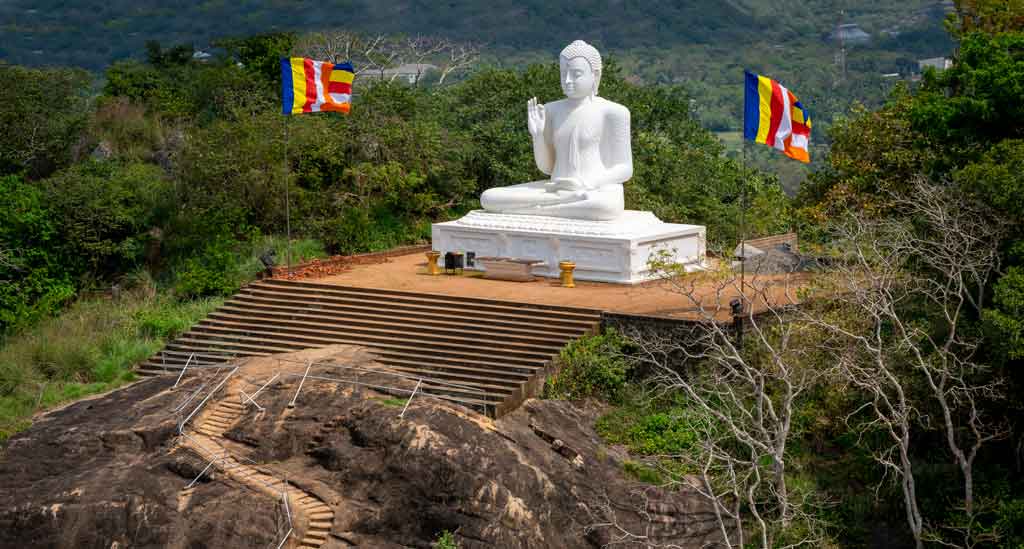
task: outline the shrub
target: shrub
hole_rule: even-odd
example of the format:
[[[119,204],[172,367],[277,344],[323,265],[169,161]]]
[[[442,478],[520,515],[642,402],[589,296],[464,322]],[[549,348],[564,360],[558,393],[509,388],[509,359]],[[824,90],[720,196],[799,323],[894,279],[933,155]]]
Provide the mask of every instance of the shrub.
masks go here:
[[[569,344],[560,354],[561,371],[550,379],[545,389],[545,395],[549,398],[561,398],[576,400],[592,397],[600,398],[612,402],[621,401],[628,375],[633,366],[626,356],[630,348],[629,340],[613,329],[609,329],[601,334],[583,337]]]
[[[181,297],[226,296],[238,290],[243,282],[239,255],[234,251],[235,243],[223,237],[207,244],[199,256],[187,258],[176,273],[175,291]]]
[[[40,318],[59,310],[75,293],[71,275],[61,260],[58,217],[41,189],[15,176],[0,177],[0,333],[7,332],[33,323]]]
[[[453,533],[447,530],[443,530],[433,545],[434,549],[458,549],[458,545],[454,537]]]
[[[623,405],[612,410],[598,419],[595,426],[598,433],[608,443],[625,445],[634,454],[647,456],[684,454],[696,447],[700,438],[694,427],[694,412],[689,409],[684,398],[680,396],[650,400],[643,399],[632,393]]]

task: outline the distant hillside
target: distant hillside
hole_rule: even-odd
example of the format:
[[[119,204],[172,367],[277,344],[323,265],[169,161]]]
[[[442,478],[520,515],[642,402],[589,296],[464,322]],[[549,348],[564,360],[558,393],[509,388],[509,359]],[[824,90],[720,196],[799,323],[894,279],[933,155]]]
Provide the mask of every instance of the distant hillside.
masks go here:
[[[580,36],[609,49],[662,48],[691,44],[740,46],[745,44],[820,41],[836,23],[840,6],[846,9],[848,18],[871,32],[910,30],[932,18],[940,3],[933,0],[811,0],[782,3],[768,0],[723,0],[656,2],[641,0],[495,0],[484,2],[468,0],[316,0],[260,2],[249,0],[165,1],[147,0],[8,0],[0,2],[0,59],[19,64],[68,64],[99,70],[115,59],[141,56],[146,40],[157,40],[165,44],[190,43],[202,48],[217,37],[244,35],[273,30],[301,30],[337,26],[368,32],[438,34],[461,40],[481,42],[497,49],[550,50]]]
[[[947,55],[953,47],[941,23],[952,2],[935,0],[684,0],[662,1],[634,0],[316,0],[234,1],[78,0],[71,8],[63,0],[0,0],[0,60],[27,65],[75,65],[99,71],[114,61],[127,58],[144,59],[145,43],[153,39],[167,46],[183,44],[205,50],[215,39],[274,31],[298,31],[339,28],[368,33],[437,35],[483,45],[483,63],[517,66],[536,61],[553,61],[558,50],[573,39],[582,38],[594,43],[632,78],[645,82],[680,84],[691,94],[693,113],[710,129],[721,133],[732,149],[738,142],[735,134],[742,122],[742,73],[745,68],[773,76],[794,90],[810,109],[815,119],[814,158],[820,159],[827,148],[826,134],[832,120],[858,102],[877,107],[897,80],[910,78],[917,70],[917,59]],[[848,44],[844,75],[837,60],[838,44],[830,36],[840,22],[854,24],[871,38],[866,44]],[[781,175],[788,189],[797,187],[807,171],[803,166],[774,164],[769,151],[755,151],[752,161]]]

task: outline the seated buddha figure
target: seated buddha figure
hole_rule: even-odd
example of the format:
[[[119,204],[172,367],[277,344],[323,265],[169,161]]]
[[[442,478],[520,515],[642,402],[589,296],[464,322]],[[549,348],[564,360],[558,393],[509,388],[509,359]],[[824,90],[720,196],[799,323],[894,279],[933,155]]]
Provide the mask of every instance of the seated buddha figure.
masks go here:
[[[546,104],[539,104],[536,98],[529,99],[527,107],[528,129],[532,139],[535,161],[539,170],[551,178],[487,190],[481,195],[481,204],[485,211],[512,214],[522,214],[593,220],[614,220],[624,212],[623,183],[631,178],[633,171],[630,138],[630,113],[626,107],[597,96],[602,67],[601,54],[592,46],[578,39],[560,53],[560,82],[566,98]]]

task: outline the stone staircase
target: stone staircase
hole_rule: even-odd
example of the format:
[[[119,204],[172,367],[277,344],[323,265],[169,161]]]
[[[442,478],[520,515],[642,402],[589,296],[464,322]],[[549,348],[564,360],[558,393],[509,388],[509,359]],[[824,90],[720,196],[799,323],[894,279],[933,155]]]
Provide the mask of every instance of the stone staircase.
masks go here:
[[[334,524],[334,513],[328,504],[315,495],[290,484],[282,485],[279,477],[261,469],[258,464],[243,462],[226,451],[222,457],[213,461],[213,469],[223,474],[230,480],[274,499],[280,495],[274,490],[283,490],[295,515],[303,519],[292,533],[298,545],[291,543],[286,546],[302,549],[316,549],[325,544]],[[237,395],[220,399],[209,411],[202,413],[196,422],[194,436],[182,437],[181,444],[202,459],[211,460],[210,449],[220,452],[223,434],[237,422],[244,410]],[[196,487],[184,488],[179,495],[180,508],[186,507]]]
[[[251,283],[210,315],[169,344],[162,351],[139,366],[138,373],[145,375],[177,373],[192,356],[190,367],[215,366],[235,358],[266,355],[337,344],[355,344],[373,349],[378,362],[394,371],[422,381],[421,390],[497,416],[512,410],[523,400],[540,392],[551,361],[567,343],[598,328],[602,313],[594,310],[376,289],[348,287],[300,281],[268,280]]]

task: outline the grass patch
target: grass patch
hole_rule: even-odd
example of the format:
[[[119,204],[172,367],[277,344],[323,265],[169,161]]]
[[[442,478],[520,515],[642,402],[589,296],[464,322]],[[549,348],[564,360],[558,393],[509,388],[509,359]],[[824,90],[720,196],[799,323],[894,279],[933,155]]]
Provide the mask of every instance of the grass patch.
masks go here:
[[[13,434],[28,427],[34,413],[66,402],[113,389],[135,379],[133,367],[159,350],[167,340],[174,338],[223,302],[217,298],[181,302],[164,295],[149,296],[144,292],[124,294],[120,300],[88,299],[79,301],[58,317],[46,320],[18,334],[8,337],[0,347],[0,445]]]
[[[376,400],[381,403],[388,406],[399,407],[404,407],[408,400],[409,399],[395,398],[377,398]]]
[[[693,427],[693,412],[686,407],[685,400],[678,396],[675,400],[663,399],[648,401],[636,396],[627,399],[623,405],[615,408],[598,419],[595,426],[599,435],[608,443],[625,445],[631,453],[646,456],[680,455],[689,453],[699,444],[700,436]]]
[[[625,474],[641,482],[653,485],[664,485],[666,480],[662,473],[656,468],[634,461],[625,461],[623,464],[623,470]]]
[[[661,486],[680,481],[684,475],[696,473],[697,469],[691,465],[691,456],[695,457],[699,447],[701,435],[695,429],[695,415],[681,395],[653,399],[645,398],[642,392],[634,386],[627,384],[622,403],[599,418],[595,425],[596,432],[608,443],[625,446],[629,453],[639,459],[623,461],[623,472],[628,476],[645,483]]]

